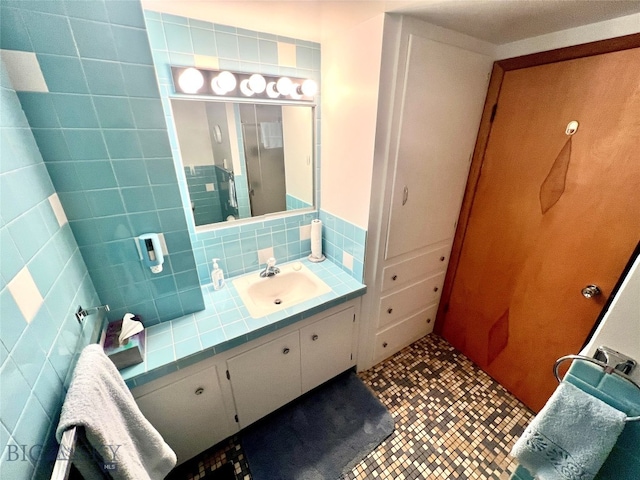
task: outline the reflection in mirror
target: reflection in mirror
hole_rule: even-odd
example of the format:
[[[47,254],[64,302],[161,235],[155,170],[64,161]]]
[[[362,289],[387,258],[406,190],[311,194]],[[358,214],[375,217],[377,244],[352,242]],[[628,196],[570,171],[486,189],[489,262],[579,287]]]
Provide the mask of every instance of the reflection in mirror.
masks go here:
[[[253,104],[171,98],[171,103],[180,152],[187,182],[195,225],[199,226],[304,208],[313,207],[313,107],[306,105]]]

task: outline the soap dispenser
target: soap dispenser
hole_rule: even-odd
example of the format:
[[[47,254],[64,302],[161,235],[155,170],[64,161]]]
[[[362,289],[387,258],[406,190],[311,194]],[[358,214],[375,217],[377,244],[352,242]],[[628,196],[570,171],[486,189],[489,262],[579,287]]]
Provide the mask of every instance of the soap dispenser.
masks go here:
[[[225,285],[223,269],[219,268],[217,261],[220,259],[214,257],[213,262],[213,268],[211,274],[214,290],[220,290]]]

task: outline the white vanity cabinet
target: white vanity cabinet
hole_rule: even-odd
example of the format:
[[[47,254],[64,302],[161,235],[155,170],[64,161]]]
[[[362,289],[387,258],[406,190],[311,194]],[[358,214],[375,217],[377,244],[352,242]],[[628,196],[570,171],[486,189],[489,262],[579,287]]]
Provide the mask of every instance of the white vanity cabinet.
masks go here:
[[[304,321],[299,328],[227,359],[228,376],[233,394],[240,428],[247,426],[303,394],[355,365],[355,306],[347,304]]]
[[[214,365],[182,378],[176,379],[181,371],[161,379],[172,382],[137,397],[136,401],[144,416],[150,421],[176,453],[180,464],[236,432],[236,426],[230,419],[229,411],[226,407],[217,373],[217,367]]]
[[[132,392],[142,412],[178,455],[178,463],[182,463],[277,409],[356,364],[357,338],[357,321],[361,300],[357,298],[331,308],[323,312],[206,359],[133,389]]]
[[[291,401],[301,394],[300,351],[299,332],[295,331],[229,359],[227,365],[240,426],[242,428]]]

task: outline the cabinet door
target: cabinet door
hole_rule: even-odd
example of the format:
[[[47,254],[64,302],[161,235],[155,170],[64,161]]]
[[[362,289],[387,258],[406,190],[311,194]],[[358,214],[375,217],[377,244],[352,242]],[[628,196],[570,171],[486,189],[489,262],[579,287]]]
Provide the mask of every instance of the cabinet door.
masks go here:
[[[492,63],[491,57],[410,34],[404,86],[399,99],[402,105],[402,116],[400,120],[395,171],[387,236],[386,259],[391,258],[453,237],[482,110]]]
[[[300,356],[299,332],[296,331],[229,359],[227,363],[240,426],[243,428],[301,395]]]
[[[348,309],[325,318],[305,327],[300,330],[301,356],[302,384],[303,393],[323,383],[338,374],[346,370],[354,364],[352,357],[352,345],[354,325],[354,307]]]
[[[137,398],[136,401],[144,416],[150,421],[176,453],[180,464],[207,449],[235,432],[235,428],[229,421],[229,416],[225,410],[217,375],[216,367],[212,367]]]

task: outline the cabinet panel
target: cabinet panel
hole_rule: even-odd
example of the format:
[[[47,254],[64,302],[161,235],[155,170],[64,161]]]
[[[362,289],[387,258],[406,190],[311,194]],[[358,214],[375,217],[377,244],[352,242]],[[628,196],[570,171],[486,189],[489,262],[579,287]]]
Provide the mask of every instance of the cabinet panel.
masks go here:
[[[376,339],[374,357],[376,363],[388,357],[420,338],[432,331],[437,310],[437,304],[434,304],[399,323],[377,334]]]
[[[406,316],[418,310],[423,308],[437,300],[440,296],[446,272],[441,272],[423,280],[397,292],[381,298],[380,303],[378,328],[381,328],[401,320]]]
[[[353,363],[351,356],[354,325],[354,308],[352,307],[344,311],[332,315],[300,329],[302,384],[302,393],[306,392],[348,369]]]
[[[395,171],[387,233],[386,259],[391,258],[453,237],[479,121],[481,116],[492,61],[491,57],[410,34],[404,85],[398,101],[402,104]]]
[[[225,409],[218,380],[216,367],[212,367],[142,396],[135,400],[146,418],[150,421],[176,453],[180,464],[231,435],[236,431],[229,423],[229,416]]]
[[[414,281],[423,276],[437,270],[446,270],[448,262],[451,245],[447,244],[434,250],[393,265],[386,266],[383,271],[383,276],[382,291],[396,288]]]
[[[300,349],[299,332],[295,331],[282,337],[231,358],[227,362],[237,412],[241,429],[269,413],[284,405],[301,394]]]

